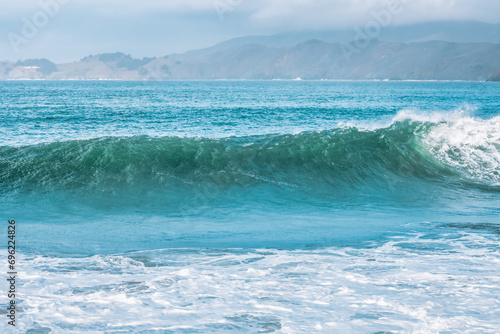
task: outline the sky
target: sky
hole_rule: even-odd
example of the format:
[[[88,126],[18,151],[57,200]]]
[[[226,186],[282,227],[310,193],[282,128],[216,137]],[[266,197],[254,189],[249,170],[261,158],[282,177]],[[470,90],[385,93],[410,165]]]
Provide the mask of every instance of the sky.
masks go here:
[[[0,60],[15,60],[33,58],[47,58],[58,63],[74,61],[91,54],[120,51],[138,58],[164,55],[202,48],[236,37],[251,35],[268,35],[285,32],[320,30],[351,29],[362,27],[373,18],[373,13],[390,12],[390,25],[394,26],[434,21],[450,21],[471,20],[492,23],[500,23],[500,0],[256,0],[60,0],[0,0]]]

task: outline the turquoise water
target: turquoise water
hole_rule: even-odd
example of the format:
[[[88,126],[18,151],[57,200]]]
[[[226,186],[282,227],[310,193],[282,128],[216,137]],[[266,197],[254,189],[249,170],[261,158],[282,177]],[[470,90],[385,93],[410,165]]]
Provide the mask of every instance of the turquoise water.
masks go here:
[[[0,205],[5,221],[15,218],[22,271],[20,331],[62,332],[213,333],[236,332],[328,333],[423,332],[493,332],[500,326],[498,308],[500,257],[498,239],[500,207],[500,84],[490,83],[440,82],[218,82],[0,82]]]

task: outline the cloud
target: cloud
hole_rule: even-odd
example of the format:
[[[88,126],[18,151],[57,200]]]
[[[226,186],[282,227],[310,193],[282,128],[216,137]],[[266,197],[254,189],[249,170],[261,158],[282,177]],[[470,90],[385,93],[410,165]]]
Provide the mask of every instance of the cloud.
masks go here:
[[[299,30],[308,29],[347,28],[364,23],[370,16],[371,11],[387,8],[392,3],[400,3],[403,9],[395,18],[394,24],[408,24],[422,22],[444,20],[474,20],[495,23],[500,22],[500,1],[496,0],[421,0],[417,1],[409,0],[308,0],[267,0],[258,2],[260,6],[252,5],[255,11],[249,13],[250,20],[256,25],[263,25],[275,28]]]
[[[392,18],[391,25],[398,25],[441,20],[474,20],[495,23],[500,22],[500,1],[496,0],[291,0],[85,0],[32,0],[14,1],[0,0],[0,59],[15,59],[39,56],[59,60],[70,60],[94,52],[114,50],[128,52],[138,56],[159,55],[203,47],[234,37],[259,34],[271,34],[290,31],[331,29],[350,29],[363,25],[372,18],[371,11],[385,9],[393,1],[401,1],[403,10]],[[13,52],[7,37],[10,32],[20,33],[25,20],[32,20],[33,16],[40,11],[43,5],[55,1],[65,3],[47,25],[18,53]]]
[[[396,1],[401,3],[406,10],[401,14],[400,23],[411,23],[434,20],[475,20],[500,23],[500,1],[496,0],[392,0],[144,0],[140,1],[132,0],[37,0],[9,1],[1,0],[0,7],[0,15],[4,17],[12,17],[23,13],[28,14],[39,9],[41,3],[58,1],[67,2],[69,6],[91,13],[96,16],[113,16],[117,17],[142,16],[146,19],[148,15],[162,13],[169,15],[177,14],[186,15],[191,14],[195,15],[204,14],[213,16],[217,14],[217,7],[225,9],[226,14],[236,13],[243,14],[252,24],[287,29],[298,29],[334,27],[346,27],[353,24],[359,24],[368,18],[371,10],[387,7],[389,3]]]

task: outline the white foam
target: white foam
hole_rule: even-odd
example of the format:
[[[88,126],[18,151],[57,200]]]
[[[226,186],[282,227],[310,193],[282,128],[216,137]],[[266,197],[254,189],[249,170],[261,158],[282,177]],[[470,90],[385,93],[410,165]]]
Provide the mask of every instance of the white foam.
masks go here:
[[[469,117],[460,117],[441,122],[433,127],[430,132],[425,135],[422,140],[430,151],[439,161],[464,173],[466,177],[478,181],[485,181],[490,185],[500,186],[500,115],[491,119],[486,120]]]
[[[393,116],[386,116],[376,120],[372,119],[349,121],[339,121],[337,125],[340,129],[352,128],[356,128],[361,131],[371,131],[388,128],[400,122],[408,121],[411,123],[434,124],[438,124],[442,122],[453,121],[474,113],[475,109],[470,106],[463,106],[463,107],[451,110],[440,110],[428,111],[413,109],[403,109],[397,112],[397,114]]]
[[[475,109],[470,106],[464,106],[460,108],[447,111],[426,111],[410,109],[404,109],[398,112],[391,120],[391,124],[407,120],[412,122],[429,123],[438,123],[451,121],[455,120],[460,119],[474,113]]]
[[[181,333],[186,331],[208,333],[273,331],[286,333],[337,332],[367,333],[381,331],[432,333],[441,331],[495,333],[498,329],[498,298],[500,291],[500,257],[498,236],[460,233],[452,237],[426,239],[421,235],[411,235],[393,240],[377,247],[364,249],[338,248],[304,251],[257,250],[249,252],[226,250],[201,251],[187,250],[169,250],[141,252],[118,256],[97,256],[80,259],[72,258],[20,257],[21,268],[18,286],[21,311],[18,324],[20,332],[43,327],[49,328],[55,333],[96,333],[109,331],[140,332],[161,328]],[[164,263],[169,265],[152,267],[143,265],[141,259],[147,263]],[[0,295],[0,302],[6,303],[6,295]],[[5,331],[5,321],[0,323],[0,331]],[[447,243],[446,251],[438,246]]]

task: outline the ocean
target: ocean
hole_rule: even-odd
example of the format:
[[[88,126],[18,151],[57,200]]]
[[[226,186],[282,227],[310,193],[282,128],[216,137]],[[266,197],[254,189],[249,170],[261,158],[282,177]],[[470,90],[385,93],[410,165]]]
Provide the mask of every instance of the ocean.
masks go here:
[[[500,333],[500,83],[476,82],[231,81],[182,82],[44,81],[0,81],[0,205],[5,237],[1,258],[7,274],[7,225],[15,219],[16,255],[16,327],[8,325],[8,282],[2,278],[0,333]]]

